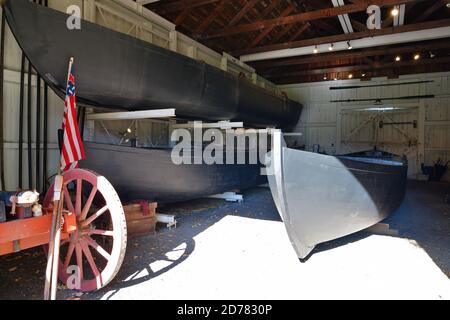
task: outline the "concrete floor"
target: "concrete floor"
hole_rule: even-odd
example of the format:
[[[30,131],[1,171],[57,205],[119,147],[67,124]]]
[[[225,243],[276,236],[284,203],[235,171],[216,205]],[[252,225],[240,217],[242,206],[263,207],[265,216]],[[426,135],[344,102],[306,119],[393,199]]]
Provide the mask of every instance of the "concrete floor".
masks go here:
[[[213,199],[199,200],[164,208],[159,211],[177,214],[178,228],[170,230],[162,228],[154,235],[130,240],[124,263],[115,281],[105,289],[95,293],[82,295],[82,299],[332,299],[398,299],[450,299],[450,205],[443,204],[444,194],[450,192],[450,185],[424,182],[410,182],[406,199],[398,211],[384,222],[400,232],[398,237],[378,235],[365,231],[319,245],[306,263],[300,263],[291,246],[267,188],[259,188],[248,191],[242,204],[227,203]],[[42,295],[45,258],[39,248],[17,254],[0,257],[0,299],[40,299]],[[58,294],[61,299],[77,297],[76,293],[61,289]]]

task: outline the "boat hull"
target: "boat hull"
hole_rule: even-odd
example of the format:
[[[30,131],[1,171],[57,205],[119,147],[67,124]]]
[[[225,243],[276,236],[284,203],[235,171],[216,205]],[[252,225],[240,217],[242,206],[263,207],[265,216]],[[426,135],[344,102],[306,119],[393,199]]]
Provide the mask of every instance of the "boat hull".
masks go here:
[[[308,256],[315,246],[320,243],[342,237],[364,229],[381,221],[398,208],[404,198],[406,187],[407,165],[401,162],[371,159],[358,157],[335,157],[286,148],[281,133],[277,132],[274,137],[274,148],[271,155],[272,166],[274,175],[269,176],[269,182],[275,202],[286,226],[290,238],[299,258],[303,259]]]
[[[77,81],[77,100],[79,104],[96,107],[131,110],[129,111],[169,108],[175,108],[177,117],[189,119],[216,121],[226,120],[242,121],[248,125],[259,127],[274,126],[284,128],[295,126],[300,116],[302,105],[259,87],[246,80],[204,63],[138,39],[100,26],[86,21],[82,21],[81,30],[69,30],[66,26],[68,15],[36,4],[26,0],[8,0],[4,6],[8,23],[17,41],[34,67],[52,89],[61,97],[65,95],[68,61],[73,56],[75,60],[75,70]]]
[[[177,165],[173,163],[170,149],[147,149],[126,147],[85,142],[86,160],[80,162],[81,167],[93,170],[103,175],[113,184],[121,199],[128,200],[144,199],[164,203],[169,203],[185,201],[217,194],[234,190],[243,190],[267,183],[267,178],[261,174],[261,165],[225,165],[187,164]],[[192,163],[196,159],[192,156]]]

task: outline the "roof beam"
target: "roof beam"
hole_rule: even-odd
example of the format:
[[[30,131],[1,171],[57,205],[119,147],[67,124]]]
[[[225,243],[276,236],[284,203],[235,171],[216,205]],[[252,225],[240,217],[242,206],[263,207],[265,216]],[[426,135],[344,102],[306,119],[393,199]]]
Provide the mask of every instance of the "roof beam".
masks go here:
[[[258,45],[275,27],[276,26],[272,26],[263,30],[262,31],[251,43],[250,46],[250,48],[252,48]],[[285,8],[281,14],[282,17],[285,16],[289,15],[295,8],[293,4],[291,3],[289,3],[289,5],[286,9]]]
[[[186,7],[176,18],[174,22],[175,25],[177,26],[182,25],[185,20],[189,15],[191,11],[191,7]]]
[[[381,6],[380,7],[420,1],[425,1],[423,0],[362,0],[360,3],[347,5],[340,7],[322,9],[313,11],[300,13],[284,17],[275,18],[232,27],[225,28],[221,30],[211,32],[201,37],[205,39],[221,37],[264,29],[276,26],[327,18],[366,10],[368,6],[373,4]]]
[[[283,78],[312,75],[347,72],[358,71],[367,71],[383,69],[393,69],[401,67],[408,67],[421,65],[442,64],[446,63],[450,63],[450,57],[438,57],[440,58],[426,59],[419,62],[414,60],[410,61],[393,62],[376,64],[374,65],[350,65],[338,67],[324,68],[320,68],[283,73],[271,75],[267,75],[266,78],[272,79],[277,78]]]
[[[449,1],[440,0],[438,1],[437,1],[419,16],[415,21],[416,22],[420,22],[424,21],[428,18],[439,9],[446,5],[448,2]]]
[[[367,57],[386,55],[387,53],[391,55],[415,52],[420,52],[445,49],[450,49],[450,38],[443,41],[436,41],[425,43],[411,43],[406,46],[397,47],[391,48],[392,47],[387,48],[386,46],[358,51],[352,50],[349,52],[342,52],[318,55],[311,55],[304,57],[298,57],[294,58],[273,60],[260,61],[250,64],[257,70],[306,64],[322,63],[331,62],[342,59],[361,59]]]
[[[229,23],[228,26],[232,26],[236,24],[259,2],[259,0],[251,0],[247,2],[247,3],[232,19]]]
[[[347,34],[302,40],[280,44],[264,46],[232,54],[236,56],[242,55],[241,60],[246,62],[251,61],[264,60],[282,58],[311,54],[316,46],[334,44],[335,51],[349,50],[347,43],[349,40],[355,49],[418,41],[422,41],[450,37],[450,19],[434,21],[388,28],[377,30],[369,30]],[[321,52],[327,51],[322,48]],[[253,54],[249,53],[256,52]]]
[[[197,29],[196,32],[199,33],[203,33],[217,17],[223,10],[228,1],[225,0],[221,0],[221,2],[217,5],[213,11],[202,23]]]

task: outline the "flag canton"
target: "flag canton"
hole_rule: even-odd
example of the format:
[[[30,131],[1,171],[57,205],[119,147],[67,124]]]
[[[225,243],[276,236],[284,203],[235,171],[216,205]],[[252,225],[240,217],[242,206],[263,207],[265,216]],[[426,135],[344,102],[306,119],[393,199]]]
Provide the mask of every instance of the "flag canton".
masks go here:
[[[73,80],[71,78],[68,83],[66,94],[66,95],[70,97],[70,96],[74,96],[75,94],[75,85]]]

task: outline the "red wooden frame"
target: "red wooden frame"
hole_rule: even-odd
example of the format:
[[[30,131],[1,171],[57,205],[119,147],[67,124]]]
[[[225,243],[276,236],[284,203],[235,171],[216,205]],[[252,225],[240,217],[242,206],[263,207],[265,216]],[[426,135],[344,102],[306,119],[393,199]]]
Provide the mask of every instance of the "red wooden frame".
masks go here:
[[[11,221],[10,222],[0,223],[0,255],[3,255],[16,252],[49,243],[52,218],[51,213],[40,217],[35,217],[27,219]],[[61,238],[63,240],[68,238],[70,233],[76,232],[77,228],[76,218],[74,214],[66,212],[64,215],[64,224],[62,229]]]

